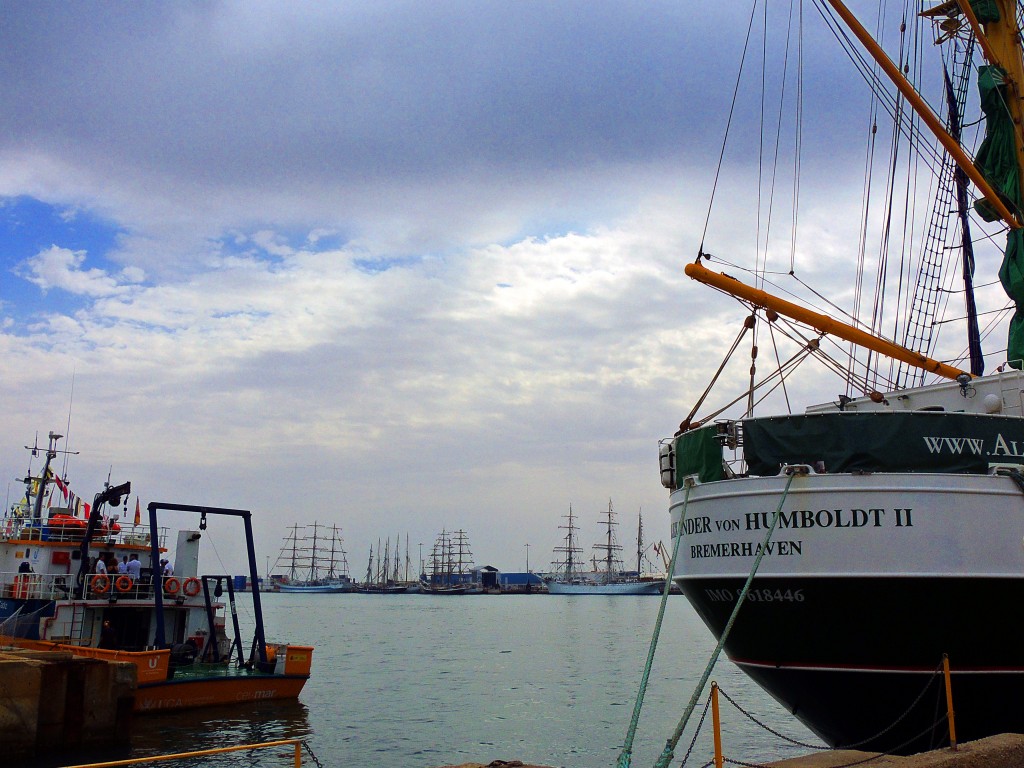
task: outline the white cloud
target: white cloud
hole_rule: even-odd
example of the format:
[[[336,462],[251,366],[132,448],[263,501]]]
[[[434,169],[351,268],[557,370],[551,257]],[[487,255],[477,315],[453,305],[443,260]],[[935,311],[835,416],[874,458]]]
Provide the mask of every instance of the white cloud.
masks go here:
[[[511,569],[529,541],[542,562],[557,537],[558,517],[571,501],[585,515],[601,510],[611,495],[620,509],[645,508],[651,536],[665,536],[665,496],[657,481],[656,440],[674,431],[739,329],[744,310],[681,274],[701,242],[718,143],[731,91],[732,55],[745,24],[705,23],[679,4],[574,4],[356,3],[340,5],[254,4],[0,7],[0,96],[8,107],[0,118],[0,195],[28,195],[56,206],[70,225],[81,210],[115,223],[119,238],[108,254],[91,254],[56,244],[21,263],[17,275],[50,294],[40,303],[4,291],[0,338],[2,400],[0,466],[23,471],[22,442],[67,420],[74,377],[71,438],[80,493],[97,490],[112,465],[148,498],[254,508],[262,550],[268,551],[291,522],[338,520],[353,551],[382,535],[407,531],[428,544],[441,525],[466,527],[480,559]],[[857,121],[839,112],[853,101],[833,98],[836,108],[807,122],[806,147],[815,148],[812,127],[828,136],[821,154],[806,157],[804,168],[826,169],[825,185],[804,185],[796,268],[848,293],[859,240],[857,216],[861,162],[840,150]],[[728,264],[755,263],[758,174],[743,164],[725,166],[705,247]],[[788,270],[787,210],[774,209],[773,267]],[[803,370],[795,406],[830,397],[834,384]],[[806,94],[836,82],[808,48]],[[738,133],[729,147],[757,152],[759,137]],[[770,337],[761,336],[761,369],[771,367]],[[75,310],[61,312],[55,293],[75,296]],[[743,384],[748,357],[730,382]]]
[[[80,269],[86,258],[85,251],[74,251],[54,245],[28,259],[19,266],[18,272],[20,276],[39,287],[44,293],[54,289],[59,289],[75,295],[94,297],[106,297],[125,293],[129,288],[116,280],[104,271],[96,268]],[[122,277],[128,281],[143,274],[138,268],[122,271]]]

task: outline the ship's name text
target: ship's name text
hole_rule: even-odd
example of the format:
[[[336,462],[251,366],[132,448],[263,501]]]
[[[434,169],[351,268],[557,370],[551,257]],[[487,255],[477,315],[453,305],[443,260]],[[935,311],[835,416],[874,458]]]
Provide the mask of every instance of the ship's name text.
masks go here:
[[[690,559],[741,557],[754,557],[762,553],[762,544],[749,542],[732,542],[728,543],[690,545]],[[775,542],[769,542],[763,547],[765,556],[791,556],[802,555],[803,540],[786,540]]]
[[[782,511],[778,513],[777,529],[811,529],[816,528],[849,529],[894,527],[899,528],[913,527],[913,508],[862,508],[841,509],[797,510]],[[774,513],[766,512],[752,512],[740,517],[713,520],[707,516],[697,516],[682,520],[682,533],[687,536],[744,530],[749,531],[767,530],[771,527]],[[680,526],[675,521],[670,532],[673,538],[678,534]]]

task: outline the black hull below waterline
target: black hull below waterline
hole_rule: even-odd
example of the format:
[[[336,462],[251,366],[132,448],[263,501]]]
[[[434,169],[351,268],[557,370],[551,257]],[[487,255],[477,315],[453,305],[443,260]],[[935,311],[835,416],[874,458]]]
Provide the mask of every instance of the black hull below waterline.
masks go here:
[[[1024,732],[1024,624],[1012,607],[1024,601],[1024,578],[910,577],[756,577],[724,647],[727,654],[746,673],[831,746],[910,754],[948,743],[944,681],[940,672],[944,653],[949,656],[957,738],[962,742],[1005,732]],[[691,578],[682,580],[683,591],[716,638],[720,638],[745,582],[738,578]]]
[[[740,668],[831,747],[909,755],[946,746],[950,743],[944,677],[941,670],[901,671],[858,669],[817,669],[757,664],[735,660]],[[978,672],[953,672],[951,676],[956,742],[972,741],[1001,733],[1024,732],[1024,669]]]

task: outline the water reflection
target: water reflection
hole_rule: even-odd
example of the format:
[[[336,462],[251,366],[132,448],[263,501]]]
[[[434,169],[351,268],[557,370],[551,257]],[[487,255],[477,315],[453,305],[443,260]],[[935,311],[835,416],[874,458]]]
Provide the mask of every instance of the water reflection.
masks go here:
[[[214,707],[183,712],[135,716],[130,744],[117,748],[101,748],[82,749],[13,764],[11,768],[46,768],[187,752],[287,739],[308,739],[312,733],[308,708],[300,702],[264,702],[251,705],[228,707]],[[182,759],[168,764],[178,768],[249,766],[259,768],[273,768],[292,765],[293,750],[290,746],[251,752],[230,753],[218,756],[213,764],[210,757]]]

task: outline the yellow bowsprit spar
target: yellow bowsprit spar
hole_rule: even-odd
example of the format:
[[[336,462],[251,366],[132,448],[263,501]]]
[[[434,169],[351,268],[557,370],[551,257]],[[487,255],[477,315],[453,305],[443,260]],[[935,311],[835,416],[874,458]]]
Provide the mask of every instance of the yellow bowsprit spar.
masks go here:
[[[691,278],[761,307],[806,324],[821,332],[833,335],[889,357],[953,380],[969,373],[873,335],[823,314],[815,312],[747,285],[737,279],[727,275],[710,271],[699,263],[686,264],[685,273]]]

